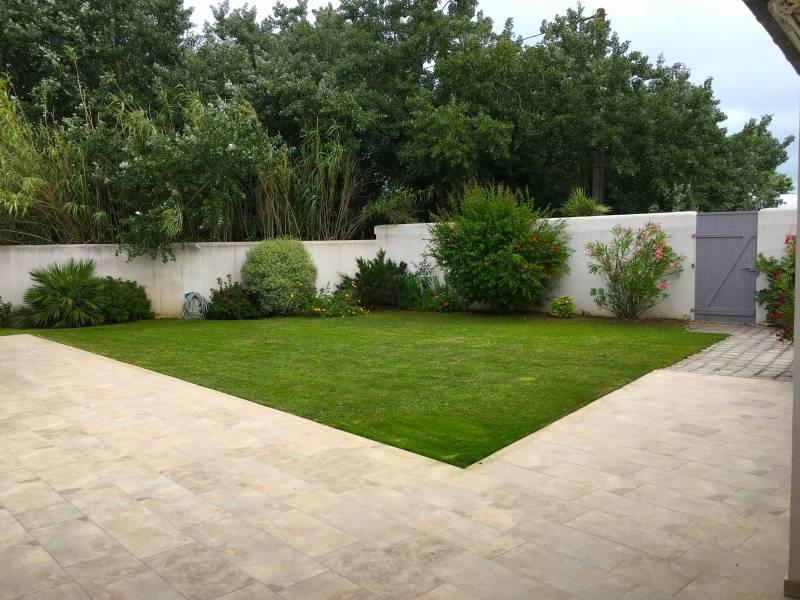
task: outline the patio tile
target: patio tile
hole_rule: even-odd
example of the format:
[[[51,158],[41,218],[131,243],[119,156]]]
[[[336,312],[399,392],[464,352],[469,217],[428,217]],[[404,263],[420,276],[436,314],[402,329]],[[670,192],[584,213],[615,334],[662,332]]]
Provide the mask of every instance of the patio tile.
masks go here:
[[[17,515],[17,519],[23,526],[29,530],[56,524],[61,522],[78,518],[84,515],[75,506],[68,502],[63,502],[51,505],[44,507],[23,512]]]
[[[327,567],[266,533],[229,543],[221,548],[222,556],[255,579],[266,585],[274,591],[279,591],[326,571]]]
[[[566,525],[554,523],[543,519],[533,519],[509,531],[514,535],[533,542],[542,547],[550,548],[565,555],[582,561],[603,570],[610,570],[627,560],[637,557],[639,553],[631,548],[603,538],[588,532]]]
[[[26,596],[24,600],[90,600],[89,596],[84,592],[78,584],[74,583],[68,583],[63,585]]]
[[[606,600],[618,598],[632,588],[633,584],[613,574],[570,557],[531,543],[527,543],[504,554],[497,559],[498,563],[511,568],[525,575],[586,600]]]
[[[418,600],[477,600],[475,596],[448,583],[446,583],[418,597]]]
[[[10,600],[26,594],[31,594],[59,586],[70,582],[70,578],[45,550],[39,546],[23,543],[11,547],[0,553],[0,567],[2,571],[2,585],[0,585],[0,600]]]
[[[671,596],[683,588],[700,573],[700,569],[677,565],[670,561],[646,555],[641,555],[616,567],[611,573],[628,581]]]
[[[568,525],[607,539],[626,545],[651,555],[667,559],[675,559],[694,546],[696,542],[662,530],[638,524],[630,520],[622,519],[600,511],[592,510],[569,522]]]
[[[233,542],[242,540],[262,532],[262,530],[244,521],[235,517],[228,517],[228,518],[204,523],[185,529],[184,532],[196,540],[207,546],[221,546]]]
[[[95,524],[84,517],[78,519],[66,521],[45,527],[32,530],[32,534],[43,547],[64,567],[70,566],[102,557],[119,548],[119,544]]]
[[[283,597],[278,595],[262,584],[255,582],[244,587],[226,594],[218,598],[218,600],[282,600]]]
[[[93,560],[77,564],[66,569],[70,576],[77,582],[93,597],[102,595],[107,586],[118,581],[148,572],[148,568],[140,561],[127,552],[123,550],[114,552]]]
[[[6,509],[15,514],[44,507],[63,502],[63,498],[44,482],[44,481],[38,480],[20,482],[7,488],[0,488],[0,501]]]
[[[738,510],[731,505],[701,497],[661,487],[654,484],[645,484],[626,494],[626,496],[642,500],[662,507],[681,512],[694,516],[718,521],[724,523],[731,521],[739,514]]]
[[[244,587],[253,581],[246,573],[234,567],[215,552],[198,543],[183,546],[152,557],[145,562],[166,581],[190,600],[212,600],[220,596]]]
[[[140,574],[114,582],[108,585],[93,596],[99,600],[140,600],[144,599],[151,600],[185,600],[183,596],[152,571],[146,571]]]
[[[274,537],[313,557],[327,554],[338,548],[354,543],[357,539],[313,517],[296,510],[291,510],[284,513],[264,528]]]
[[[535,598],[539,600],[566,600],[570,595],[562,591],[525,576],[514,570],[497,563],[468,552],[464,552],[432,567],[430,571],[440,578],[463,589],[478,598],[484,600],[518,600],[522,598]]]
[[[362,600],[370,595],[369,591],[331,571],[327,571],[281,591],[280,595],[287,600],[304,600],[312,598],[316,600]]]
[[[4,509],[0,509],[0,551],[4,550],[19,543],[30,541],[33,539],[25,529],[11,513]]]
[[[378,595],[402,600],[414,598],[438,586],[441,581],[418,566],[413,562],[405,561],[381,548],[362,544],[355,544],[341,549],[326,557],[324,561],[330,568],[351,581]]]
[[[770,600],[779,597],[759,592],[745,583],[735,581],[713,574],[702,574],[678,593],[675,597],[680,600],[717,600],[721,598],[728,600]],[[781,586],[775,585],[775,592],[779,590]]]

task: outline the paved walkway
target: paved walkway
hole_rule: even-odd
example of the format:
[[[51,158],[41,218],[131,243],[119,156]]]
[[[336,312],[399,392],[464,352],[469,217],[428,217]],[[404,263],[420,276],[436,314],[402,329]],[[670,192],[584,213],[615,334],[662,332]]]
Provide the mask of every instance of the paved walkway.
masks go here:
[[[787,382],[658,371],[616,391],[465,471],[207,389],[30,336],[0,337],[0,599],[187,599],[265,600],[394,598],[432,600],[553,600],[753,599],[778,597],[786,567],[791,391]]]
[[[745,377],[752,377],[788,381],[792,381],[794,348],[792,344],[786,344],[778,340],[775,335],[776,330],[769,327],[723,323],[703,323],[697,322],[689,326],[689,330],[728,333],[730,337],[676,364],[672,368],[679,371]]]

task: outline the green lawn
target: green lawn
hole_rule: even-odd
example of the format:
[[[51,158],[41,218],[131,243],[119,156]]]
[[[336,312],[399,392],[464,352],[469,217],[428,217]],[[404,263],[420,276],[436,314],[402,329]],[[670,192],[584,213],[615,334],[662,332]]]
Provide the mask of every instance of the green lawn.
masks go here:
[[[164,320],[72,330],[37,331],[38,335],[222,391],[459,466],[467,466],[646,373],[671,364],[725,337],[717,334],[688,333],[679,324],[627,323],[593,319],[557,320],[546,318],[463,313],[453,314],[382,312],[359,317],[338,319],[274,318],[259,321],[199,322]]]

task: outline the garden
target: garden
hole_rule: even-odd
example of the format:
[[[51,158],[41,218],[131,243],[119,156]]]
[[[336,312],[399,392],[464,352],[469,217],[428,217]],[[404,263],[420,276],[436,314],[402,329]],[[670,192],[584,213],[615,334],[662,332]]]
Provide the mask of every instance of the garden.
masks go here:
[[[501,186],[470,185],[432,225],[428,257],[413,268],[380,252],[375,257],[358,259],[355,273],[343,276],[335,289],[316,289],[316,267],[301,241],[285,238],[267,240],[249,249],[240,277],[222,273],[208,301],[199,306],[196,320],[154,320],[146,290],[135,282],[97,276],[93,262],[72,260],[31,271],[32,284],[19,306],[0,301],[0,334],[27,332],[215,389],[464,468],[654,369],[663,368],[719,340],[723,336],[688,332],[680,323],[639,319],[647,310],[669,296],[669,282],[680,276],[682,259],[671,247],[668,234],[655,222],[636,229],[617,227],[610,242],[591,242],[584,248],[599,286],[591,291],[594,302],[617,318],[577,316],[570,296],[551,297],[557,281],[566,273],[572,248],[564,219],[552,219],[533,208],[527,196]]]

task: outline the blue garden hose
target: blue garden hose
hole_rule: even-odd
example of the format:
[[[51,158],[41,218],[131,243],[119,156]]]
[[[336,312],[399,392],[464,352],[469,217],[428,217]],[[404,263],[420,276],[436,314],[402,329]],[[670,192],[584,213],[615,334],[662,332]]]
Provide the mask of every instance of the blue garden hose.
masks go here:
[[[185,294],[184,298],[185,298],[182,311],[182,316],[184,320],[192,320],[205,319],[209,305],[207,300],[200,294],[196,292],[190,292]]]

